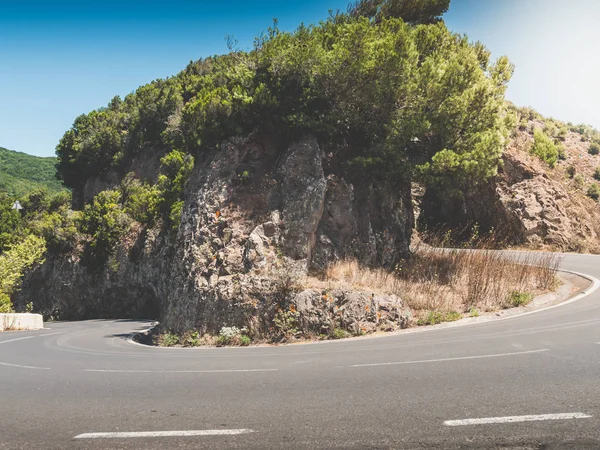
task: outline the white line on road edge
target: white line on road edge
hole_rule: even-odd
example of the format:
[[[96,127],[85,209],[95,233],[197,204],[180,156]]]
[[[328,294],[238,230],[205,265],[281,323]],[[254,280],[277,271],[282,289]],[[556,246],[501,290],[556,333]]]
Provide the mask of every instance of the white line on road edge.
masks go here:
[[[199,430],[177,431],[165,431],[143,432],[119,432],[97,433],[85,433],[74,437],[74,439],[92,439],[115,438],[133,438],[156,437],[179,437],[202,436],[240,435],[241,434],[253,433],[253,430],[247,429],[224,429],[222,430]]]
[[[233,369],[229,370],[225,369],[221,370],[178,370],[180,371],[174,370],[155,371],[151,370],[119,370],[97,369],[85,369],[82,371],[89,372],[94,372],[117,373],[225,373],[248,372],[272,372],[280,370],[278,369]]]
[[[515,356],[529,354],[540,353],[550,351],[550,350],[546,348],[542,349],[521,352],[517,352],[497,354],[493,354],[461,357],[439,359],[421,360],[417,360],[394,362],[375,363],[365,364],[359,364],[348,366],[349,367],[366,367],[379,366],[398,365],[413,364],[428,363],[443,362],[464,360],[492,358],[500,357]]]
[[[0,362],[0,365],[3,366],[15,367],[19,368],[30,369],[49,370],[50,370],[50,368],[44,367],[40,367],[21,365],[5,363]]]
[[[590,418],[593,416],[582,413],[563,413],[559,414],[530,415],[516,416],[497,417],[483,418],[478,418],[458,420],[450,420],[443,422],[447,426],[465,426],[470,425],[491,424],[514,423],[536,421],[558,420],[579,419]]]

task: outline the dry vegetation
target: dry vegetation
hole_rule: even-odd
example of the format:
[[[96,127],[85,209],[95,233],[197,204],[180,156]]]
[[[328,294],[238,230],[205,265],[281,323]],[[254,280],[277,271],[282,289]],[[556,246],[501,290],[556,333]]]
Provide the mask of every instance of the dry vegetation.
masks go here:
[[[561,258],[549,253],[506,253],[489,250],[445,250],[422,246],[415,251],[412,258],[392,272],[362,267],[354,260],[339,261],[329,266],[320,282],[332,287],[341,287],[362,290],[366,289],[398,295],[413,312],[419,325],[459,319],[464,312],[475,316],[481,311],[491,311],[525,304],[538,294],[555,289],[557,285],[556,272]]]

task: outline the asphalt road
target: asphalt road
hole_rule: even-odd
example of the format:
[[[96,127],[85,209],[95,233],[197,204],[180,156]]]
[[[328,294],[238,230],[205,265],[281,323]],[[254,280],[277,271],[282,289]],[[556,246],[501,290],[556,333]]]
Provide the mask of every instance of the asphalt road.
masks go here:
[[[148,327],[148,321],[96,321],[48,324],[42,332],[0,333],[0,448],[36,449],[103,448],[152,449],[185,448],[357,448],[600,448],[600,290],[576,301],[536,313],[488,323],[391,336],[291,346],[218,349],[164,349],[144,347],[127,341],[129,333]],[[600,256],[566,256],[562,267],[600,278]],[[97,433],[171,433],[167,435],[98,435]]]

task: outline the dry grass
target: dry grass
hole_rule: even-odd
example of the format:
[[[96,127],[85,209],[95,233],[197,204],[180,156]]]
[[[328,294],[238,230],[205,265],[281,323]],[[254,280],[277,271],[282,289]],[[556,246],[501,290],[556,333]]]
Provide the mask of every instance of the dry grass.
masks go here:
[[[421,246],[414,253],[413,257],[393,272],[389,272],[382,269],[372,269],[360,266],[356,260],[346,260],[333,263],[325,272],[320,284],[325,284],[329,287],[339,287],[363,290],[369,290],[398,295],[414,313],[416,319],[422,318],[432,311],[443,313],[478,311],[493,311],[511,306],[511,298],[517,293],[537,295],[555,289],[557,284],[556,273],[560,260],[558,256],[548,253],[506,253],[489,250],[445,250]]]

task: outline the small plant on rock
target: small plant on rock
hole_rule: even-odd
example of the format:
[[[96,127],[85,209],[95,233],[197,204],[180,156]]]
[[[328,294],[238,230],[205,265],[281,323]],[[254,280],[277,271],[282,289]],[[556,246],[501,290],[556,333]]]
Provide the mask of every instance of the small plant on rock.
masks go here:
[[[333,332],[331,337],[334,339],[343,339],[349,337],[350,335],[346,330],[339,328],[334,328]]]
[[[595,179],[599,181],[600,181],[600,167],[597,167],[594,172],[593,177]]]
[[[600,197],[600,187],[598,184],[594,183],[595,184],[590,185],[587,192],[587,195],[591,198],[597,201]]]
[[[566,168],[566,172],[569,178],[573,179],[576,173],[576,169],[575,166],[571,165]]]

